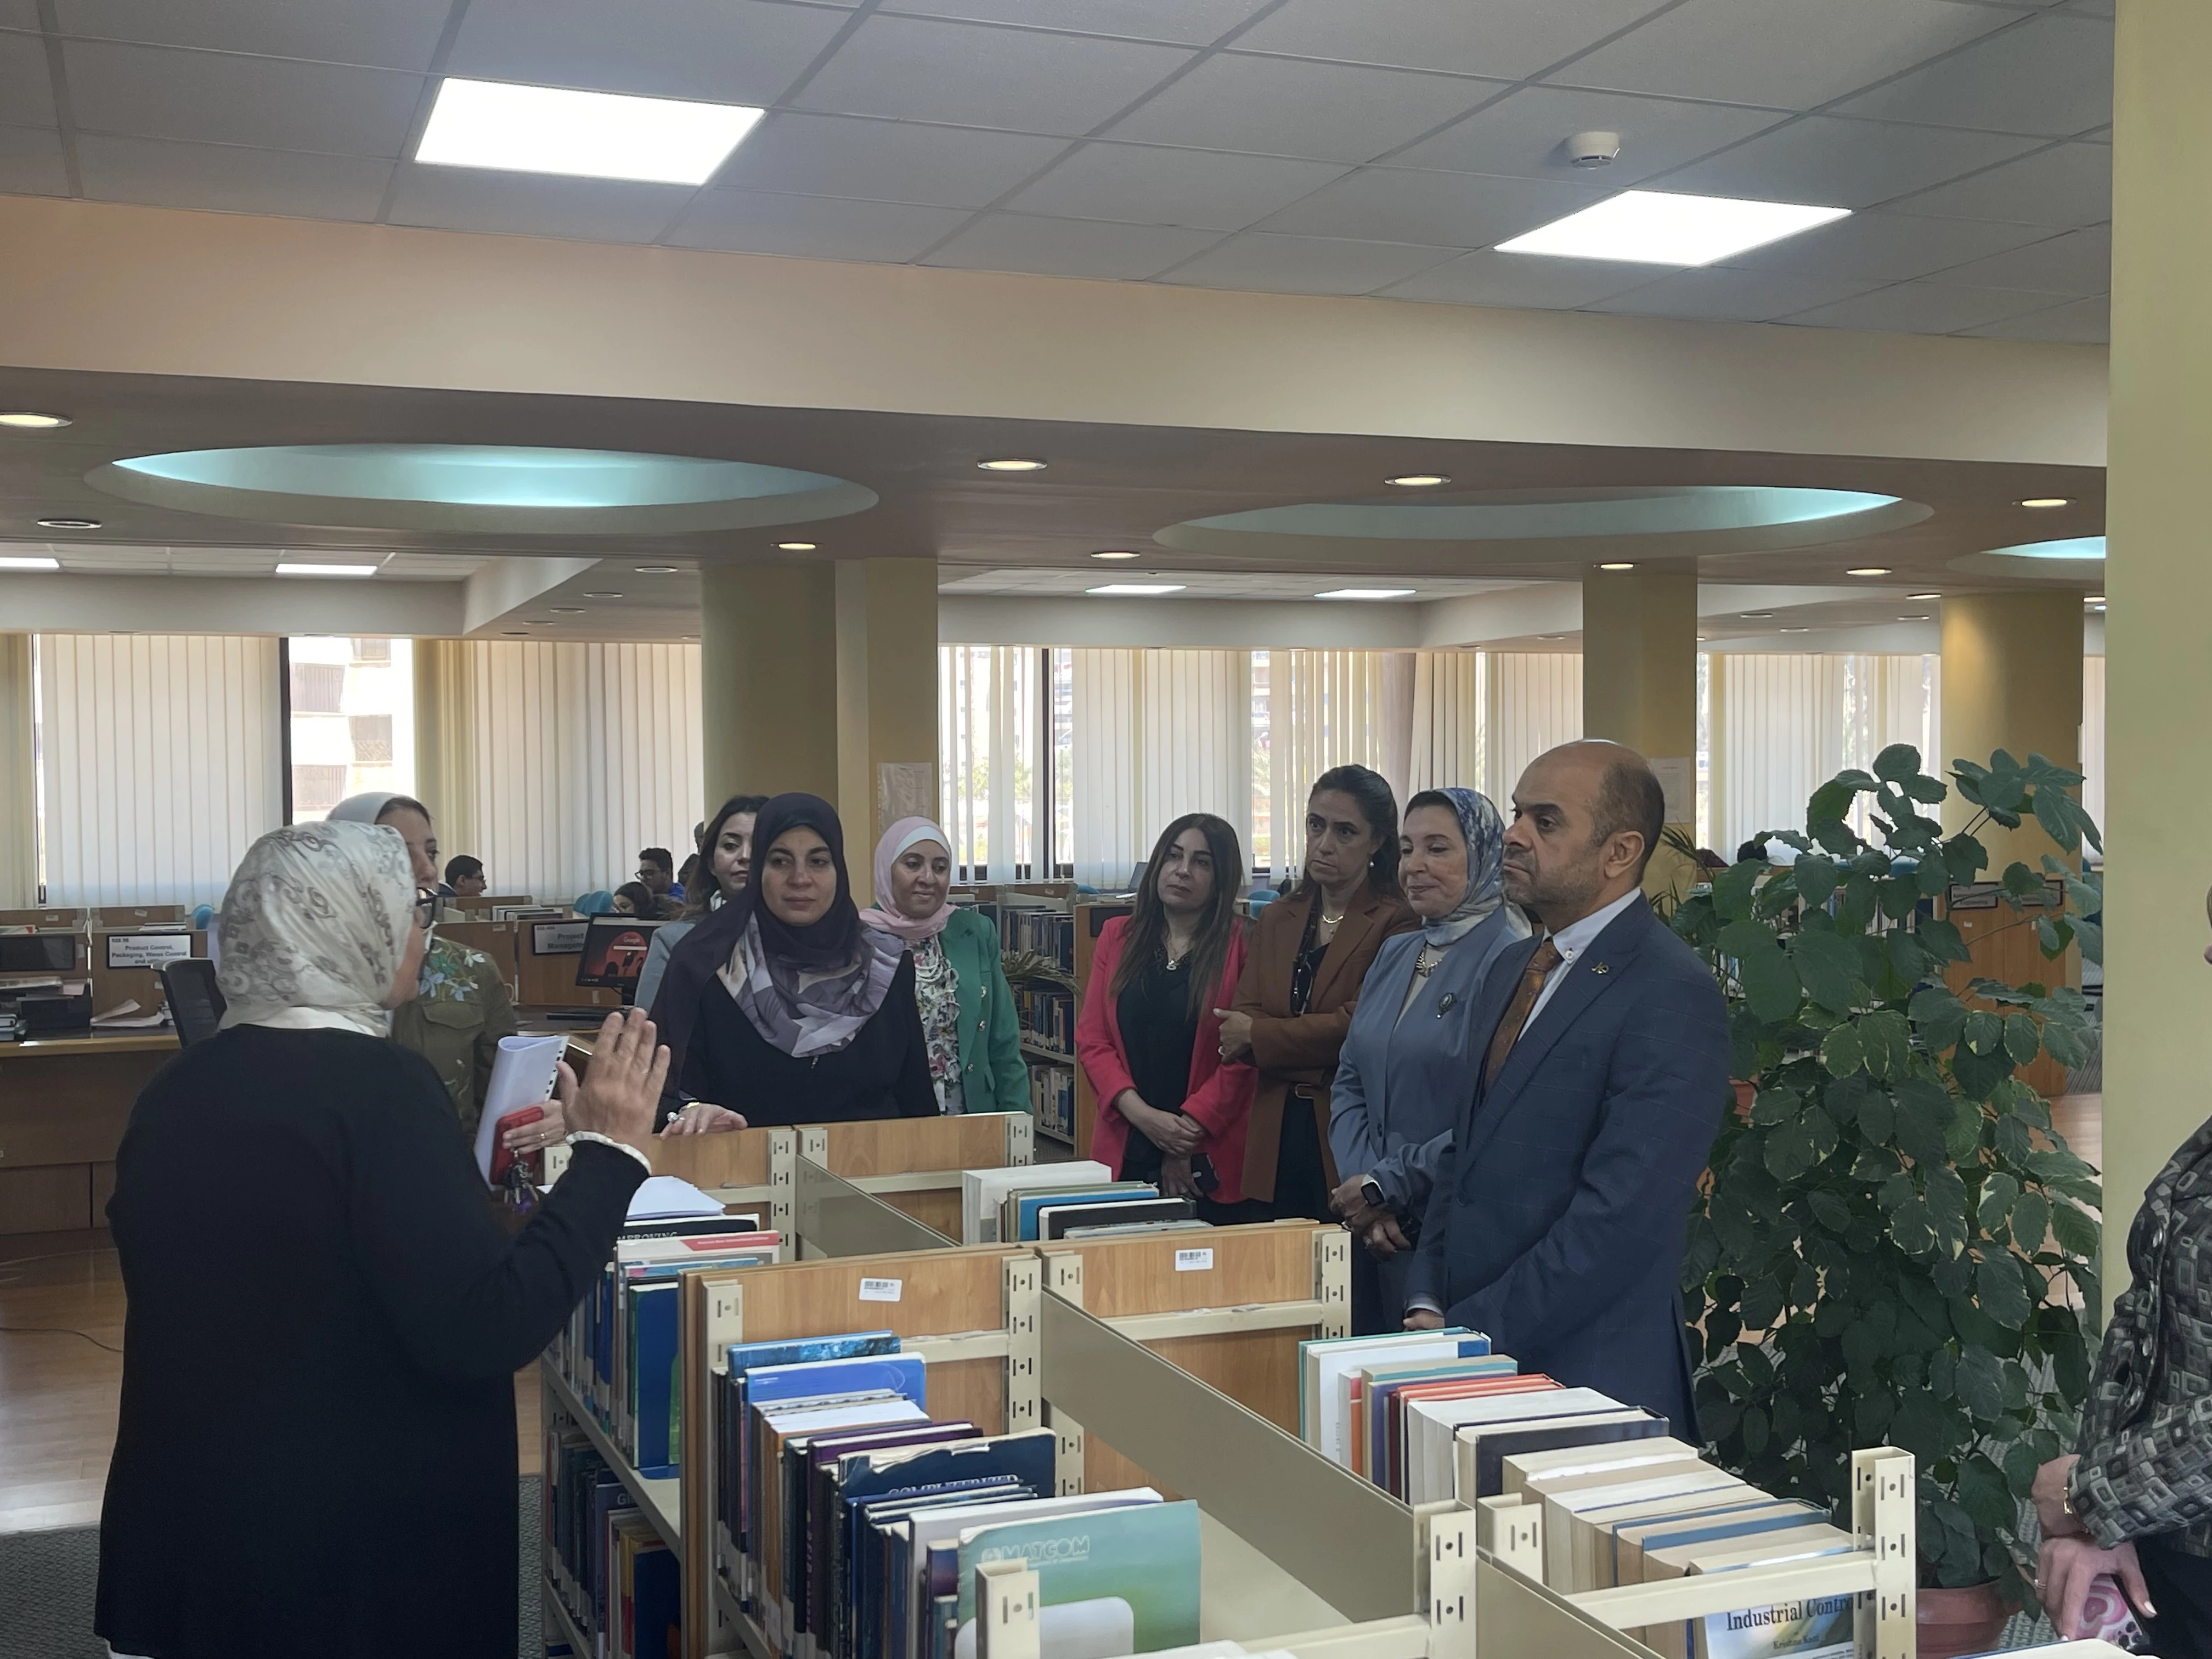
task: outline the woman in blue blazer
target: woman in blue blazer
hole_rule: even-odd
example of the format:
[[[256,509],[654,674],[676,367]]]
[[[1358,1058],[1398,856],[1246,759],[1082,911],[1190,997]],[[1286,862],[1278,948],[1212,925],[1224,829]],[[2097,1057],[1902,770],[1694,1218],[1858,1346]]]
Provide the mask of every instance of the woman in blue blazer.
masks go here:
[[[1330,1202],[1365,1247],[1353,1253],[1353,1322],[1356,1334],[1398,1330],[1412,1248],[1444,1146],[1470,1088],[1476,1059],[1468,1018],[1491,963],[1510,943],[1529,937],[1528,923],[1502,896],[1503,824],[1495,805],[1478,792],[1452,787],[1422,792],[1409,800],[1401,827],[1399,882],[1422,928],[1385,941],[1363,984],[1331,1092],[1330,1147],[1342,1179]]]

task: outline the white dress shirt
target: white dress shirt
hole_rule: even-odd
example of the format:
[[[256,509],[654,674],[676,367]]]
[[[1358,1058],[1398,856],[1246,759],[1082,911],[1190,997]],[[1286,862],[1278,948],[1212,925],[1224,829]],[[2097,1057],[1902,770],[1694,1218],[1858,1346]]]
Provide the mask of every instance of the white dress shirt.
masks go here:
[[[1563,959],[1547,979],[1522,1027],[1524,1032],[1536,1022],[1565,977],[1565,972],[1591,946],[1608,925],[1633,903],[1643,902],[1644,895],[1640,886],[1602,908],[1559,930],[1550,937]]]

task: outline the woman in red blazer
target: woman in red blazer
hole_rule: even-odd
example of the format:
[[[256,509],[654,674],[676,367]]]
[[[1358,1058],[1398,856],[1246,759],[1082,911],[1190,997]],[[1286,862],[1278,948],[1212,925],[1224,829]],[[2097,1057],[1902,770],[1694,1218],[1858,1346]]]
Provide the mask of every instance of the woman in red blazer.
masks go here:
[[[1188,814],[1170,823],[1154,847],[1132,915],[1108,921],[1094,951],[1091,983],[1077,1025],[1077,1054],[1098,1102],[1091,1153],[1123,1179],[1157,1181],[1163,1194],[1194,1197],[1202,1218],[1221,1222],[1241,1199],[1246,1135],[1256,1076],[1249,1064],[1222,1060],[1217,1008],[1227,1008],[1243,970],[1246,939],[1236,899],[1244,865],[1235,830],[1212,814]]]

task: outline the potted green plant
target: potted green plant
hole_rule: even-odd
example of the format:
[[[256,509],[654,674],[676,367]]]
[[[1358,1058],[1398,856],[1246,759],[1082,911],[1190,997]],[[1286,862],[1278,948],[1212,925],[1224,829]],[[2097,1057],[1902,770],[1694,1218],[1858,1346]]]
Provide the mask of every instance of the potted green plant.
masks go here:
[[[2048,1103],[2018,1073],[2041,1054],[2077,1066],[2094,1041],[2094,1018],[2078,990],[1975,978],[1964,999],[1945,988],[1945,965],[1969,959],[1958,928],[1924,903],[1980,880],[1989,859],[1975,830],[2034,821],[2069,855],[2101,842],[2070,789],[2081,778],[2040,756],[1957,763],[1951,778],[1977,815],[1950,836],[1928,812],[1950,793],[1909,745],[1896,745],[1813,794],[1804,833],[1776,836],[1801,854],[1789,870],[1750,860],[1722,872],[1677,907],[1672,926],[1712,965],[1729,1005],[1735,1077],[1751,1084],[1749,1104],[1727,1115],[1692,1223],[1683,1283],[1692,1342],[1702,1348],[1696,1401],[1718,1461],[1764,1488],[1845,1508],[1851,1448],[1887,1442],[1918,1458],[1923,1625],[1963,1594],[2000,1626],[2007,1606],[2034,1609],[2033,1516],[2022,1516],[2036,1468],[2071,1444],[2087,1383],[2100,1232],[2097,1174],[2053,1131]],[[1989,890],[2055,962],[2072,945],[2100,961],[2100,896],[2073,859],[2045,856],[2042,873],[2013,862]],[[1877,843],[1846,822],[1861,795]],[[1994,1625],[1983,1638],[1961,1632],[1952,1652],[1994,1645]]]

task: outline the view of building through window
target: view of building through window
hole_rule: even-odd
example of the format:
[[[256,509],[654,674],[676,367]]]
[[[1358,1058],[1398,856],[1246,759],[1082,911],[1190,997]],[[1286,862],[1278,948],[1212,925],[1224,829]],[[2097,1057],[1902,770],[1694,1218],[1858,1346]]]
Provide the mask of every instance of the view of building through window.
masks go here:
[[[412,642],[406,639],[320,636],[295,636],[289,641],[289,690],[290,817],[294,823],[320,818],[348,795],[374,789],[409,794],[416,792]]]

